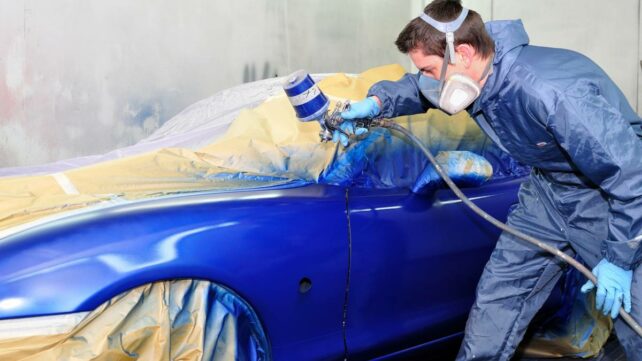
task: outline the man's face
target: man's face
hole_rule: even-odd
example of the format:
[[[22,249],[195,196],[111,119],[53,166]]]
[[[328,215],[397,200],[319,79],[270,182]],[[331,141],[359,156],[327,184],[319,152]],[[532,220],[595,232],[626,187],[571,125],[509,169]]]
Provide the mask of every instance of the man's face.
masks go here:
[[[425,55],[421,49],[413,49],[408,53],[411,59],[411,60],[423,75],[435,79],[439,81],[440,77],[444,59],[441,57],[434,55]],[[467,68],[464,63],[464,62],[458,60],[456,64],[449,64],[446,73],[446,79],[453,73],[462,73],[467,74]],[[456,53],[457,58],[461,56]]]

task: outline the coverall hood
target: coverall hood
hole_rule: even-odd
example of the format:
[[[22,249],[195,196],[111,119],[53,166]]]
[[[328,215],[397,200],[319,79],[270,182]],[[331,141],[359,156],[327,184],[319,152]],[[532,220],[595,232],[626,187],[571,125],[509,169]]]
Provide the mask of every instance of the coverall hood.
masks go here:
[[[499,92],[504,79],[524,46],[529,45],[529,37],[525,30],[521,20],[502,20],[489,22],[485,24],[487,31],[494,41],[495,45],[495,54],[493,62],[493,73],[490,75],[483,88],[480,96],[473,106],[473,113],[479,110],[479,104],[490,98]]]
[[[495,53],[496,53],[494,61],[495,64],[499,63],[506,54],[519,47],[529,44],[529,38],[525,30],[521,20],[503,20],[501,21],[493,21],[485,24],[487,32],[491,35],[495,43]]]

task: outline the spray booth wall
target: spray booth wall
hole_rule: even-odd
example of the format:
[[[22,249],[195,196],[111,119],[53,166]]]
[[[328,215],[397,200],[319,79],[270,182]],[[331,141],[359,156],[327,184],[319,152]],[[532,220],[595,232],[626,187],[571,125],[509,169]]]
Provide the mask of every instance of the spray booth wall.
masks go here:
[[[408,5],[400,6],[398,1],[238,0],[0,0],[0,141],[0,166],[26,165],[103,152],[133,143],[151,133],[167,120],[187,106],[220,90],[245,82],[288,73],[300,67],[312,72],[357,71],[380,64],[407,61],[393,49],[394,36],[409,17]]]
[[[378,65],[397,62],[411,69],[409,59],[397,52],[393,42],[401,28],[421,11],[426,0],[236,0],[0,0],[0,166],[30,165],[103,152],[135,143],[187,106],[220,90],[245,82],[289,73],[300,68],[313,72],[356,72]],[[635,107],[638,95],[639,0],[621,0],[610,3],[608,9],[601,9],[602,0],[464,0],[464,4],[480,11],[485,20],[522,17],[534,43],[572,48],[590,55],[613,76]]]

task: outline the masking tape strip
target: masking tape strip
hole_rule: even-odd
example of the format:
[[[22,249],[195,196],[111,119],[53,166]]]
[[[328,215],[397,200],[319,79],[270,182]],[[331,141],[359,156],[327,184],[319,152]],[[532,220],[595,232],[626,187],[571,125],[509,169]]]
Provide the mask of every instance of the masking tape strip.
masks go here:
[[[56,173],[51,176],[56,180],[58,184],[66,194],[71,195],[76,195],[80,194],[76,187],[73,184],[69,178],[63,173]]]

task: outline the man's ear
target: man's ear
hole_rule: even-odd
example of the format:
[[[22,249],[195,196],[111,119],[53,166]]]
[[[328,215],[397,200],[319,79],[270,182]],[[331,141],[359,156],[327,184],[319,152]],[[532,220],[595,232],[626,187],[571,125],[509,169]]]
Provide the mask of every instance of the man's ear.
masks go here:
[[[476,50],[469,44],[460,44],[455,47],[457,59],[457,61],[462,61],[465,67],[468,68],[472,65],[474,58],[476,54]]]

